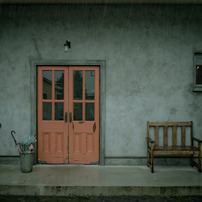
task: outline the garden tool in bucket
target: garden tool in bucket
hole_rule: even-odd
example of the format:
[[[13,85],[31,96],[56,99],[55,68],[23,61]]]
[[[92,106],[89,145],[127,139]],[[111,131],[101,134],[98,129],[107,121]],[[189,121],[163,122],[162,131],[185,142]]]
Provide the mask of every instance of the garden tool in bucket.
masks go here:
[[[34,150],[33,152],[34,146],[33,148],[33,143],[29,142],[29,145],[28,145],[24,143],[17,143],[16,138],[15,140],[14,134],[17,134],[12,129],[11,134],[14,140],[14,142],[19,152],[20,156],[21,172],[23,173],[27,173],[32,172],[32,169],[34,161]]]

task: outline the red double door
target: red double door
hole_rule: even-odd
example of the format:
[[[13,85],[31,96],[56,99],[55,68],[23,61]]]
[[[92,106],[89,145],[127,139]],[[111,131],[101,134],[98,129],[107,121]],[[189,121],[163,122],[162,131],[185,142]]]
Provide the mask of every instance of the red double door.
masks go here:
[[[95,66],[38,66],[37,70],[38,84],[37,120],[38,126],[38,161],[41,162],[60,164],[68,163],[73,164],[90,164],[99,162],[99,67]]]

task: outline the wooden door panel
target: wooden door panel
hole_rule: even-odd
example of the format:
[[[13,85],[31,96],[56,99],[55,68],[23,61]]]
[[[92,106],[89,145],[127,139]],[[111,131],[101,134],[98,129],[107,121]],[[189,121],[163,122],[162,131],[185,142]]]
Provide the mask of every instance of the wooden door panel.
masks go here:
[[[73,141],[72,150],[70,154],[70,163],[79,164],[90,164],[94,162],[98,162],[99,160],[97,151],[99,147],[96,147],[95,143],[95,139],[93,134],[79,133],[74,133],[73,137]]]
[[[93,133],[94,122],[87,122],[83,123],[74,123],[73,130],[75,133]]]
[[[99,67],[70,67],[69,72],[70,77],[69,80],[71,88],[69,91],[69,109],[72,114],[72,121],[69,128],[69,162],[73,164],[89,164],[94,163],[99,161]],[[73,80],[75,79],[74,74],[79,75],[74,72],[80,72],[79,78],[82,85],[82,92],[75,96],[75,88],[74,86],[76,82]],[[93,82],[94,88],[91,90],[95,92],[90,92],[91,87],[88,89],[85,87],[88,86],[87,75],[94,77],[90,82]],[[88,109],[87,104],[91,104],[90,111],[92,115],[88,115],[87,111]],[[79,110],[79,115],[77,116],[74,114]],[[80,106],[80,111],[79,109],[75,110],[75,107],[77,107]],[[93,110],[91,109],[93,105]],[[89,93],[87,93],[89,89]]]
[[[64,117],[64,113],[68,108],[68,96],[67,92],[68,92],[67,86],[68,82],[68,71],[66,67],[55,67],[42,66],[38,68],[38,160],[42,162],[51,163],[67,163],[68,157],[67,147],[68,133],[68,126],[65,122]],[[63,88],[60,83],[60,79],[64,81]],[[43,75],[46,74],[46,76]]]
[[[74,153],[79,153],[83,154],[87,153],[90,154],[95,153],[94,147],[95,149],[93,142],[95,141],[93,133],[89,134],[85,133],[74,133],[73,143],[74,147],[73,149]]]

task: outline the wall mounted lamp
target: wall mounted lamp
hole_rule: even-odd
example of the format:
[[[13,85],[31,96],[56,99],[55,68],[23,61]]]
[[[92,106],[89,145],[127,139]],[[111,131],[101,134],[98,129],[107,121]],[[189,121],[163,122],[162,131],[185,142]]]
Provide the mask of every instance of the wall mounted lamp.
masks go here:
[[[64,51],[67,52],[71,47],[71,42],[66,40],[66,43],[64,45]]]

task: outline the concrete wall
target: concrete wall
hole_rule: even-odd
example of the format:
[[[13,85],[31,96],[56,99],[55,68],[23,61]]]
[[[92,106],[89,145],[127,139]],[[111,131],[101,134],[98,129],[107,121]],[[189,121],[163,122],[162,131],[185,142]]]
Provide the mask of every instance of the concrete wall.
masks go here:
[[[202,138],[202,93],[192,92],[193,80],[193,65],[194,53],[202,50],[202,6],[196,5],[59,5],[0,5],[0,12],[0,122],[2,126],[0,130],[0,155],[18,155],[9,132],[14,128],[18,140],[30,133],[31,121],[31,105],[30,84],[31,62],[38,59],[45,60],[106,60],[106,120],[105,143],[105,157],[146,157],[146,121],[193,121],[195,135]],[[72,50],[66,54],[63,46],[66,40],[71,40]]]

